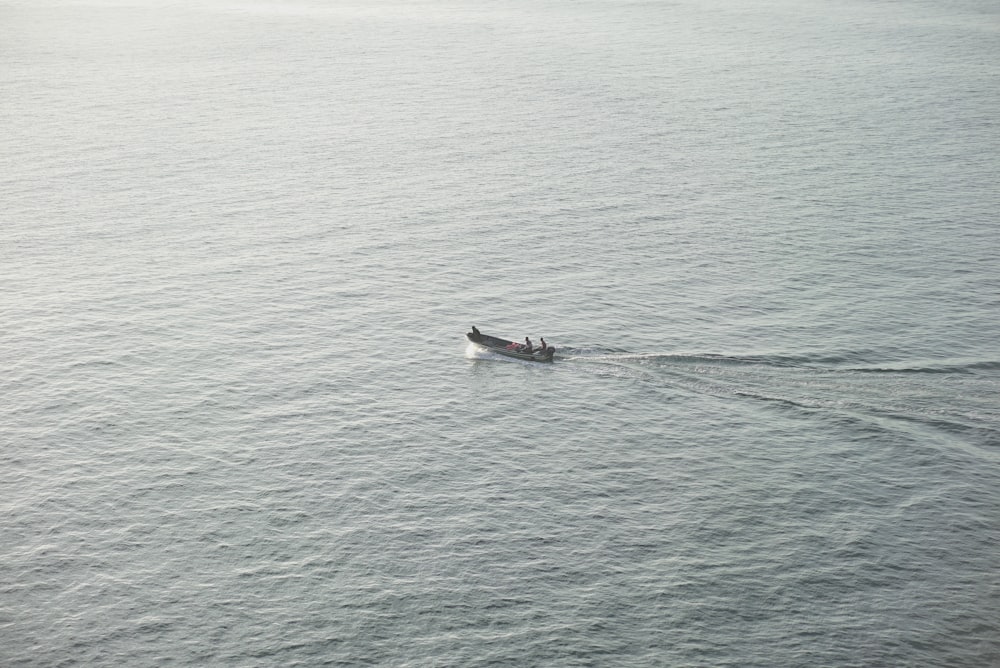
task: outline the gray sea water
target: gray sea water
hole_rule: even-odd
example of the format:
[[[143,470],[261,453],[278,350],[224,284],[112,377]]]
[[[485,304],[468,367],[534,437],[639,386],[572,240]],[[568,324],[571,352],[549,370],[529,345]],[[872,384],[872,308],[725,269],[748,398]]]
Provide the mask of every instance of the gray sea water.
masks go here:
[[[410,2],[343,0],[0,0],[0,666],[1000,666],[1000,7],[994,0],[430,0]],[[509,339],[543,336],[560,351],[550,366],[500,358],[467,346],[470,325]]]

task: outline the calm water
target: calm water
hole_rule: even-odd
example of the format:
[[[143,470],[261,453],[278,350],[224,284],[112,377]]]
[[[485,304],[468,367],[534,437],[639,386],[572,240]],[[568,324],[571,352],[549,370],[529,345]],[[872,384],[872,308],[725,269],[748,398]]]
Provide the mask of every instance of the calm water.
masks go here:
[[[0,665],[758,666],[1000,666],[1000,7],[990,0],[507,1],[483,2],[0,0]],[[469,325],[508,338],[543,336],[561,352],[552,366],[505,360],[466,347]]]

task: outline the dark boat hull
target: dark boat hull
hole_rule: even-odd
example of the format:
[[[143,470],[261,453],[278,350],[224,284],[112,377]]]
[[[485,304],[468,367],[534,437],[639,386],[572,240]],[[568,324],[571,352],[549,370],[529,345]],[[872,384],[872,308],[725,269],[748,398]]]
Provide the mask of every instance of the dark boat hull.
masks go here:
[[[535,351],[531,353],[523,352],[515,348],[508,348],[513,342],[489,335],[481,334],[477,336],[471,332],[466,334],[467,338],[472,342],[488,350],[505,356],[527,361],[544,362],[552,362],[555,349],[550,347],[543,351]]]

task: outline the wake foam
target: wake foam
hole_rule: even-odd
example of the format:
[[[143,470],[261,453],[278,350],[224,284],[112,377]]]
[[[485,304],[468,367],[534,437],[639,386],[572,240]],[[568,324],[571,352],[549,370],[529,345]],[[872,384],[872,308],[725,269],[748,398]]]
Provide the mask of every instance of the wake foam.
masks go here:
[[[651,364],[746,366],[807,369],[834,372],[848,372],[880,374],[962,374],[1000,370],[1000,361],[987,360],[934,362],[916,365],[903,363],[860,363],[855,356],[793,356],[771,355],[733,355],[709,353],[636,353],[624,351],[563,347],[563,360],[579,362],[635,362]]]

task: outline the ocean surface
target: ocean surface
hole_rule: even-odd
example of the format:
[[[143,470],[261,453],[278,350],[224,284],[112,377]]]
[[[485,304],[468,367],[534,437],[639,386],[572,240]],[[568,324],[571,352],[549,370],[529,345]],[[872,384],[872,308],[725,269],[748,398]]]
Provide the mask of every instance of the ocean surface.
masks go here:
[[[0,666],[461,666],[1000,667],[1000,6],[993,0],[422,0],[0,0]],[[507,339],[544,338],[559,350],[552,365],[511,361],[468,346],[470,325]]]

